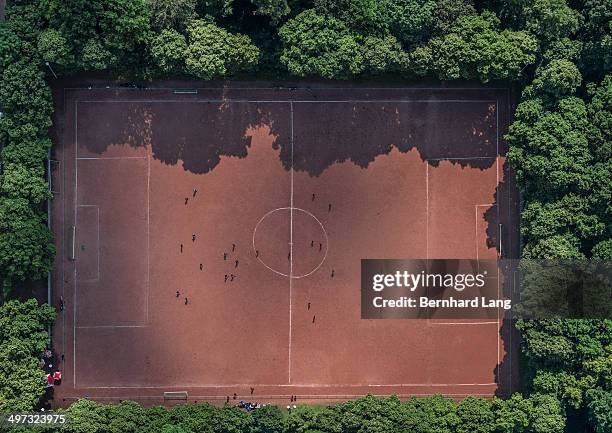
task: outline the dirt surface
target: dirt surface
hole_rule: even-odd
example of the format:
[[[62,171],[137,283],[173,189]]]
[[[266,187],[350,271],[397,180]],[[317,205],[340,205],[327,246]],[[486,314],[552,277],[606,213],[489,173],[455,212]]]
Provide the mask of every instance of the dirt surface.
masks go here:
[[[64,405],[83,395],[106,402],[130,398],[146,404],[162,404],[164,391],[187,390],[190,400],[223,403],[228,396],[253,401],[289,404],[290,395],[298,395],[298,401],[339,401],[365,394],[409,396],[442,393],[450,396],[506,394],[513,389],[516,376],[515,337],[506,321],[360,320],[360,258],[481,258],[516,257],[518,236],[514,181],[504,162],[505,144],[502,138],[510,118],[509,93],[506,89],[382,88],[324,86],[287,88],[247,85],[199,88],[196,94],[163,89],[62,89],[56,92],[57,113],[53,157],[53,226],[59,248],[53,280],[54,303],[62,296],[65,306],[53,330],[55,352],[64,355],[62,385],[55,388],[55,405]]]

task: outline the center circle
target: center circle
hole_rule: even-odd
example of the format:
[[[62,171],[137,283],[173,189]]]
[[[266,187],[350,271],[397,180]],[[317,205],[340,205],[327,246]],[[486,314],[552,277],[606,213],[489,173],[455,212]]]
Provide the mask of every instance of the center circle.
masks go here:
[[[256,256],[260,263],[273,272],[286,277],[301,278],[311,275],[321,267],[326,258],[328,250],[328,238],[324,227],[320,220],[311,213],[303,209],[294,207],[283,207],[268,211],[257,223],[253,232],[253,248]]]

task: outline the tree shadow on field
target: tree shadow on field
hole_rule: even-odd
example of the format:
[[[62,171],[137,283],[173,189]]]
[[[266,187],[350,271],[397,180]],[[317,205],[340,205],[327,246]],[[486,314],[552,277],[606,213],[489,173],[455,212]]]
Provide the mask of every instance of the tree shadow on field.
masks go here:
[[[181,162],[184,170],[199,174],[210,172],[220,163],[222,156],[246,158],[253,137],[248,132],[254,128],[265,127],[274,135],[274,141],[285,148],[284,141],[289,141],[289,111],[276,111],[269,105],[235,101],[226,103],[208,102],[193,102],[156,104],[145,102],[131,102],[115,105],[112,110],[100,111],[100,106],[94,106],[85,113],[80,112],[79,122],[96,123],[96,128],[82,128],[79,134],[79,144],[86,148],[88,152],[100,155],[115,146],[126,146],[138,150],[150,145],[152,157],[168,165],[175,165]]]
[[[459,105],[434,102],[395,103],[391,102],[341,102],[316,104],[295,104],[294,109],[293,166],[296,170],[308,172],[312,176],[318,176],[334,164],[349,161],[364,169],[379,156],[390,153],[394,147],[404,154],[415,147],[423,159],[435,166],[443,159],[465,166],[483,169],[491,167],[497,154],[496,139],[497,130],[495,104],[463,103],[464,108],[458,109]],[[281,148],[281,158],[286,168],[291,167],[291,148]]]
[[[443,159],[462,166],[483,169],[491,167],[497,155],[497,128],[495,103],[482,103],[463,101],[459,104],[434,100],[421,102],[351,102],[293,103],[293,126],[289,104],[236,101],[217,102],[191,101],[161,103],[137,102],[94,104],[79,112],[79,123],[88,126],[80,128],[79,141],[90,153],[101,154],[110,146],[128,145],[134,149],[150,145],[153,157],[167,164],[174,165],[182,161],[184,169],[196,173],[205,173],[214,169],[220,161],[220,156],[246,157],[251,143],[250,129],[266,126],[274,138],[273,145],[280,153],[280,159],[284,167],[306,172],[313,176],[319,176],[332,165],[349,161],[364,169],[379,156],[390,153],[395,146],[403,154],[416,147],[422,159],[435,166]]]
[[[487,247],[496,249],[499,259],[498,266],[503,277],[500,281],[501,287],[501,297],[511,300],[513,307],[518,300],[519,295],[516,276],[518,261],[520,257],[519,241],[517,237],[519,220],[518,193],[516,187],[516,177],[506,160],[502,168],[502,174],[494,196],[494,205],[486,210],[483,217],[487,224]],[[516,321],[513,311],[514,307],[509,311],[500,311],[503,315],[499,332],[504,355],[494,370],[495,380],[498,385],[496,392],[497,397],[508,397],[519,388],[519,361],[520,347],[519,342],[520,336],[515,326]]]
[[[264,126],[275,130],[276,140],[283,140],[278,136],[286,133],[287,128],[277,124],[283,120],[276,118],[269,107],[239,102],[220,104],[214,103],[200,103],[196,109],[157,113],[157,117],[164,120],[153,123],[152,134],[154,138],[152,145],[153,157],[165,163],[174,165],[181,159],[184,169],[196,173],[206,173],[214,169],[220,162],[222,156],[245,158],[251,145],[252,137],[247,133],[250,129]]]

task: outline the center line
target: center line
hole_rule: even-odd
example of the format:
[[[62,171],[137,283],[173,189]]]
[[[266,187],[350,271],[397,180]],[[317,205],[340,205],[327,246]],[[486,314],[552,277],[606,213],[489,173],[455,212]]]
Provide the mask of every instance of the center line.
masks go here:
[[[294,202],[293,198],[294,192],[294,170],[293,166],[294,162],[293,146],[294,142],[294,119],[293,102],[290,102],[291,137],[290,144],[291,142],[291,155],[290,178],[291,189],[290,196],[290,259],[289,282],[289,340],[288,363],[288,382],[291,383],[291,368],[292,322],[292,291],[293,269],[293,214]]]

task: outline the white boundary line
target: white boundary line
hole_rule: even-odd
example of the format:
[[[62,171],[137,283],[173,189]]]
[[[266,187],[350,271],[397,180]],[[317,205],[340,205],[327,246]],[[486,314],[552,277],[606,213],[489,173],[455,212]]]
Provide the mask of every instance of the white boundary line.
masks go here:
[[[145,303],[145,315],[144,320],[145,324],[149,324],[149,308],[150,286],[150,177],[151,171],[150,150],[147,146],[147,157],[147,192],[146,196],[147,206],[147,225],[146,229],[147,243],[147,267],[146,276],[147,280],[146,284]]]
[[[467,322],[436,322],[438,321],[432,323],[435,325],[489,325],[494,324],[498,325],[498,321],[489,321]],[[470,320],[481,320],[479,319],[467,319]],[[435,319],[429,319],[432,320],[437,320]]]
[[[65,209],[66,205],[66,195],[61,196],[61,244],[60,256],[61,270],[61,291],[60,295],[61,299],[64,299],[65,291],[65,284],[67,283],[66,276],[66,237],[65,239],[66,233],[65,231],[66,221]],[[66,157],[66,146],[62,146],[62,165],[63,169],[61,173],[62,190],[66,191],[66,163],[65,165]],[[62,351],[61,353],[65,355],[66,351],[66,310],[61,312],[62,320]],[[65,108],[64,110],[64,117],[66,117]],[[63,362],[62,369],[65,365]]]
[[[77,387],[76,378],[77,357],[76,346],[76,327],[77,318],[76,314],[77,310],[77,267],[75,262],[73,276],[74,280],[73,291],[73,384],[75,388]],[[74,177],[74,195],[73,199],[74,203],[74,224],[76,228],[77,216],[78,190],[78,110],[78,99],[75,103],[75,132]]]
[[[496,117],[496,156],[497,154],[496,163],[496,195],[499,191],[500,182],[499,173],[499,103],[499,99],[496,99],[495,111]],[[501,356],[501,334],[500,311],[498,307],[497,316],[498,327],[497,338],[497,365],[500,366]],[[499,206],[496,202],[496,223],[499,224],[500,220]],[[498,291],[497,298],[500,299],[500,273],[498,270],[497,274],[498,284]],[[497,202],[499,202],[501,198],[497,197]],[[499,255],[501,251],[498,252],[498,257],[501,258]],[[499,380],[500,384],[501,387],[501,380]]]
[[[366,396],[363,394],[332,394],[328,395],[322,394],[301,396],[302,400],[317,400],[321,401],[332,400],[340,400],[344,401],[349,400],[356,399]],[[128,396],[94,396],[95,401],[114,401],[129,400],[165,401],[162,395],[158,396],[126,395]],[[444,393],[444,397],[457,398],[470,396],[475,397],[482,397],[492,399],[493,395],[489,393],[468,393]],[[201,401],[220,400],[225,400],[227,396],[211,395],[201,395],[189,394],[189,400]],[[408,399],[412,397],[423,397],[432,396],[432,393],[411,393],[407,394],[395,394],[399,399]],[[272,400],[279,399],[286,399],[289,395],[263,395],[259,398],[264,398]],[[375,397],[388,397],[390,394],[383,394],[369,393]],[[65,399],[69,401],[78,400],[83,397],[67,397]]]
[[[139,159],[147,159],[147,156],[142,156],[122,157],[114,157],[110,156],[108,157],[78,157],[75,159],[80,160],[120,160]]]
[[[247,90],[287,91],[297,90],[302,91],[348,90],[352,91],[357,90],[397,90],[410,91],[427,90],[450,91],[459,91],[470,90],[479,91],[510,90],[506,87],[440,87],[376,87],[337,87],[331,86],[327,87],[307,86],[301,87],[292,85],[288,83],[285,85],[277,85],[246,87],[234,87],[225,85],[219,86],[206,86],[192,88],[196,90],[213,90],[226,91],[230,90],[234,91]],[[155,91],[163,90],[171,92],[178,88],[174,87],[148,87],[141,89],[117,86],[102,87],[64,87],[64,92],[77,90],[98,91],[121,90],[135,92],[144,92],[152,90]]]
[[[302,384],[298,383],[288,384],[250,384],[246,383],[238,384],[219,384],[203,385],[185,384],[161,386],[142,386],[136,385],[114,386],[83,386],[78,388],[85,389],[129,389],[133,388],[148,389],[164,389],[187,388],[220,388],[257,387],[269,387],[284,388],[288,387],[319,388],[331,388],[335,387],[342,388],[376,388],[399,387],[440,387],[469,386],[492,386],[499,385],[495,382],[490,383],[470,383],[448,384],[437,383],[429,384],[336,384]]]
[[[426,262],[428,262],[430,258],[429,257],[429,172],[428,174],[429,168],[429,163],[425,160],[426,176]]]
[[[290,246],[290,258],[289,281],[289,326],[288,357],[288,383],[291,383],[292,349],[292,308],[293,264],[293,221],[294,199],[294,110],[293,103],[290,103],[291,138],[290,136],[291,148],[290,184],[290,238],[289,242]]]
[[[92,325],[88,326],[77,326],[76,329],[110,329],[129,328],[145,328],[149,326],[147,325]]]
[[[121,99],[111,100],[80,100],[81,103],[173,103],[177,102],[184,103],[217,103],[221,104],[234,103],[268,103],[272,104],[303,103],[347,103],[351,104],[360,103],[451,103],[492,103],[497,101],[491,99],[477,100],[473,99],[469,100],[453,99],[408,99],[404,100],[390,99],[369,99],[325,100],[320,99],[312,100],[297,100],[287,99],[265,100],[237,99],[222,99],[216,98],[214,99],[155,99],[125,100]]]
[[[495,159],[498,157],[496,156],[477,156],[475,157],[454,157],[432,158],[427,158],[426,161],[448,161],[450,162],[460,160],[472,160],[491,159]]]
[[[103,101],[75,100],[75,194],[74,198],[75,206],[75,224],[76,222],[76,210],[78,198],[78,159],[143,159],[147,157],[150,171],[150,155],[143,157],[109,157],[105,158],[83,157],[78,157],[78,102],[92,103],[111,102],[159,102],[163,103],[174,102],[214,102],[225,103],[229,102],[248,103],[291,103],[291,138],[292,152],[291,175],[291,200],[290,205],[291,217],[290,250],[292,254],[292,225],[293,209],[298,209],[293,207],[293,103],[419,103],[423,102],[430,103],[471,103],[494,102],[490,100],[476,100],[472,99],[458,100],[414,100],[387,100],[383,99],[371,100],[260,100],[222,99],[205,99],[189,100],[185,99],[173,100],[164,99],[160,100],[139,100],[135,101],[119,100]],[[298,387],[410,387],[489,386],[500,385],[496,382],[491,383],[475,384],[385,384],[349,385],[319,384],[255,385],[281,387],[287,386]],[[73,357],[74,361],[73,382],[76,389],[76,329],[99,328],[129,328],[146,327],[146,325],[121,325],[81,327],[76,327],[76,265],[75,267],[75,278],[73,312]],[[245,386],[245,383],[236,385],[176,385],[160,387],[150,387],[137,385],[121,387],[82,387],[96,389],[147,388],[204,387],[218,387]],[[428,160],[450,160],[487,159],[496,158],[499,166],[499,124],[498,99],[496,103],[497,129],[497,157],[488,157],[428,158]],[[427,163],[426,168],[427,213],[426,256],[429,260],[428,246],[429,230],[429,204],[428,167]],[[291,254],[289,279],[290,285],[290,320],[291,320],[291,295],[292,279],[304,277],[316,271],[324,263],[325,257],[318,267],[309,274],[297,277],[292,275],[292,267],[293,255]],[[476,323],[456,322],[443,322],[438,324],[467,325],[492,324],[499,324],[499,318],[496,322],[480,322]],[[442,89],[438,88],[417,88],[408,90],[440,90],[444,91],[453,90],[469,90],[480,91],[484,89],[467,88]],[[334,88],[338,90],[389,90],[398,89],[407,90],[404,88]],[[291,321],[290,321],[289,344],[289,360],[291,352]],[[67,90],[87,90],[83,88],[64,88],[64,95]],[[289,381],[291,381],[291,361],[289,361]],[[317,218],[310,214],[320,223],[327,240],[327,235],[323,226]],[[245,90],[257,88],[239,88],[231,90]],[[499,364],[499,334],[498,336],[498,366]],[[288,208],[281,208],[270,211],[267,215],[277,210]],[[275,273],[279,273],[266,265],[262,262],[267,267]],[[504,90],[491,88],[483,90]],[[166,88],[161,88],[158,90],[173,90]],[[205,89],[222,89],[218,88],[201,88]],[[148,319],[148,305],[147,307],[147,321]],[[327,90],[323,88],[315,90]],[[149,195],[149,183],[147,192]],[[499,170],[497,174],[499,181]]]

